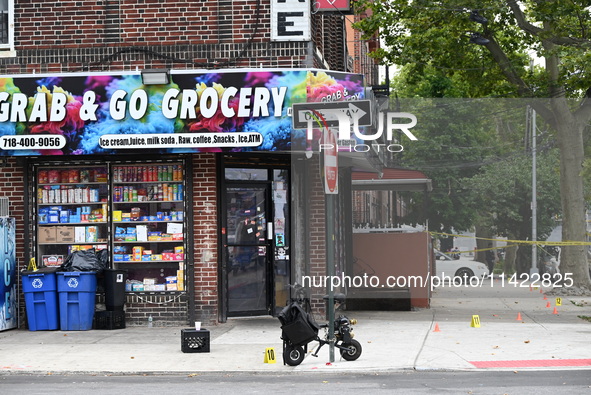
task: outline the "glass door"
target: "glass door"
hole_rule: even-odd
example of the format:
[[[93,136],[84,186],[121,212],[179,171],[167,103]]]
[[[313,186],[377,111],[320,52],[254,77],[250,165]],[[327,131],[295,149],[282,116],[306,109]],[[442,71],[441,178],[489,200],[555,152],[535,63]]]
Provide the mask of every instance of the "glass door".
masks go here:
[[[244,184],[227,184],[225,193],[226,205],[226,223],[225,230],[226,236],[225,253],[226,263],[228,316],[270,314],[272,274],[270,260],[271,253],[268,233],[273,223],[268,223],[269,219],[270,190],[268,184]]]

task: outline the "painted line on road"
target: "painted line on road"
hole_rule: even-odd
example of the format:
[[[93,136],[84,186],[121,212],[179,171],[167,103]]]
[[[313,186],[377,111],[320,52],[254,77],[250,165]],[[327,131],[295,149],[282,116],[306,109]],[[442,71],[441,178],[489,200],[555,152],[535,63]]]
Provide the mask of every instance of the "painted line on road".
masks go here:
[[[478,368],[512,368],[535,367],[548,367],[579,366],[591,366],[591,359],[547,359],[543,360],[514,360],[492,361],[470,361],[471,364]]]

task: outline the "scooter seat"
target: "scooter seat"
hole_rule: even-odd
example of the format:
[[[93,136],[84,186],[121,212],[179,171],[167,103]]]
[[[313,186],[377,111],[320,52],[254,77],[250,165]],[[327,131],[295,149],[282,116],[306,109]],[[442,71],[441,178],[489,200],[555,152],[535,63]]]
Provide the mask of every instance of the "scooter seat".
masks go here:
[[[335,293],[333,297],[335,302],[340,303],[344,303],[346,299],[346,298],[345,294],[341,293]],[[323,299],[326,300],[328,300],[328,295],[324,295]]]

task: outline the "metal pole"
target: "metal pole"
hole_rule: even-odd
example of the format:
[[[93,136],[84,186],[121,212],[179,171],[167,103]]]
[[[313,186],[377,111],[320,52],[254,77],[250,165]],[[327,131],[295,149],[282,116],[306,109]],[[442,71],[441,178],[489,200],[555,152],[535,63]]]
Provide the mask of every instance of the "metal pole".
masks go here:
[[[535,243],[537,240],[537,174],[536,163],[537,159],[536,132],[536,114],[535,110],[531,109],[532,141],[532,199],[531,203],[532,215],[532,241],[535,244],[532,244],[532,260],[530,274],[530,279],[533,274],[538,273],[537,262],[537,246]]]
[[[327,248],[327,275],[330,280],[328,288],[328,325],[329,347],[329,360],[331,363],[335,361],[334,352],[335,345],[334,342],[334,318],[335,314],[334,309],[334,290],[332,284],[332,278],[335,276],[334,253],[335,240],[334,235],[334,209],[335,205],[334,200],[336,195],[328,194],[326,198],[326,216],[327,220],[326,224]]]

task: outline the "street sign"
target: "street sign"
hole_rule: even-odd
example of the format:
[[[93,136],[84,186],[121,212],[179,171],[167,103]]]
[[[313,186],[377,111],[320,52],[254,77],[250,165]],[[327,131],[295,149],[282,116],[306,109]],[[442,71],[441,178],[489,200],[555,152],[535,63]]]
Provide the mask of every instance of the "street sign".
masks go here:
[[[371,100],[359,100],[357,101],[325,102],[319,103],[299,103],[293,104],[292,113],[292,124],[294,129],[306,129],[311,119],[315,124],[319,113],[326,122],[326,126],[333,127],[339,127],[338,113],[344,114],[352,120],[357,120],[357,126],[371,126]]]
[[[351,11],[350,0],[316,0],[313,5],[314,9],[319,12],[325,12],[346,11]]]
[[[338,194],[338,147],[334,131],[331,129],[324,129],[324,144],[330,148],[323,150],[324,156],[324,178],[325,194]]]

